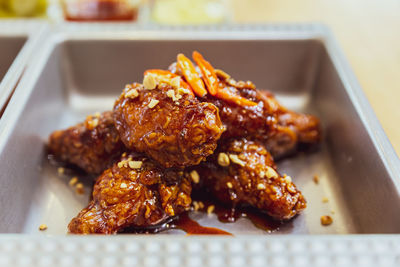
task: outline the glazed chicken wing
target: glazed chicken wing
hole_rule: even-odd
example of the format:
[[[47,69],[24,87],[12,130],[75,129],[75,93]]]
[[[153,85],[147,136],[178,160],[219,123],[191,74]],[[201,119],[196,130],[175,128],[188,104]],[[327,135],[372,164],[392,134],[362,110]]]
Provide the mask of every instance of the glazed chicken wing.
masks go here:
[[[112,113],[108,111],[101,114],[100,113],[87,117],[84,123],[80,123],[65,130],[59,130],[52,133],[49,139],[48,148],[56,157],[62,160],[76,165],[84,170],[88,173],[97,174],[110,167],[113,162],[118,159],[124,150],[124,146],[120,139],[119,134],[115,128]]]
[[[112,167],[101,174],[94,185],[93,196],[93,200],[89,203],[88,207],[82,210],[70,223],[68,227],[70,233],[77,234],[91,234],[95,233],[108,234],[114,234],[128,227],[147,227],[159,224],[172,217],[177,215],[190,208],[191,202],[191,184],[182,171],[171,169],[165,169],[161,167],[155,162],[145,157],[132,154],[128,155],[124,155],[119,162],[115,163]]]
[[[114,105],[114,119],[122,140],[127,147],[136,151],[145,153],[165,167],[183,167],[197,164],[213,153],[217,146],[217,142],[223,131],[223,127],[219,117],[218,108],[210,103],[201,103],[189,91],[180,85],[180,79],[160,81],[155,74],[147,74],[144,80],[144,85],[134,84],[127,86]]]
[[[306,202],[303,196],[293,183],[289,176],[281,176],[276,170],[275,164],[271,156],[262,144],[244,139],[229,141],[219,147],[217,152],[204,163],[195,168],[201,179],[201,183],[207,188],[220,200],[235,207],[237,205],[251,205],[266,213],[276,219],[282,220],[291,218],[303,210],[306,206]]]
[[[232,138],[245,137],[263,142],[274,157],[278,158],[291,153],[301,146],[316,144],[320,141],[320,129],[319,120],[314,116],[297,113],[288,110],[279,104],[273,96],[274,95],[256,89],[254,83],[233,80],[228,74],[221,70],[215,70],[198,52],[194,52],[193,57],[198,65],[198,70],[192,69],[191,76],[200,76],[204,82],[203,88],[207,88],[208,91],[199,90],[195,91],[202,101],[211,103],[219,108],[221,120],[226,129],[220,139],[226,140]],[[190,82],[190,76],[186,74],[189,70],[181,65],[182,57],[178,56],[177,63],[173,63],[169,69],[174,73],[183,77],[193,86]],[[189,60],[186,58],[184,62]]]

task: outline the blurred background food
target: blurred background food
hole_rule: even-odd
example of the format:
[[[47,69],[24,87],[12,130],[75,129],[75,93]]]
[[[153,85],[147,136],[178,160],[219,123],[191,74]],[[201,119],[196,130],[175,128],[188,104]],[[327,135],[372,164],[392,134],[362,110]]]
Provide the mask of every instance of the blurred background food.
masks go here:
[[[0,17],[25,17],[42,16],[46,13],[47,5],[47,0],[0,0]]]
[[[138,8],[141,1],[139,0],[61,0],[61,5],[66,19],[74,21],[127,21],[136,20],[138,12]]]
[[[231,13],[229,9],[229,1],[225,0],[196,0],[192,1],[188,0],[161,0],[152,2],[152,12],[151,17],[155,22],[165,24],[212,24],[226,22]]]

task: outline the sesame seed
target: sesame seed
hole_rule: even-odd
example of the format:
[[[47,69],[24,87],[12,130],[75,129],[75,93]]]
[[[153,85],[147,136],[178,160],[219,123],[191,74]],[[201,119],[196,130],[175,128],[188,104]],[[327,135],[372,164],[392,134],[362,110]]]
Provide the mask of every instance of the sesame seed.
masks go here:
[[[96,112],[95,114],[94,112],[94,116],[98,118],[101,116],[100,112]]]
[[[157,84],[156,77],[152,74],[148,74],[144,76],[143,83],[145,89],[151,90],[155,89]]]
[[[59,175],[65,174],[64,173],[65,169],[63,167],[59,167],[57,170]]]
[[[129,163],[128,163],[130,168],[134,169],[138,169],[142,167],[143,162],[141,161],[129,161]]]
[[[228,155],[225,153],[219,153],[218,158],[218,164],[221,166],[225,167],[230,165],[230,161]]]
[[[75,188],[76,193],[79,194],[84,194],[84,187],[82,183],[78,183]]]
[[[152,99],[148,105],[148,107],[152,109],[153,108],[159,103],[159,100],[153,99]]]
[[[190,174],[192,181],[196,184],[198,184],[200,180],[200,177],[197,171],[195,170],[194,170],[190,172]]]
[[[129,91],[125,93],[125,97],[128,98],[134,99],[135,98],[139,96],[139,94],[137,90],[136,89],[133,89],[129,90]]]
[[[42,224],[39,226],[39,230],[42,231],[46,230],[48,228],[46,224]]]
[[[258,184],[257,185],[257,189],[261,190],[266,189],[266,186],[264,184],[260,183]]]
[[[69,186],[75,186],[75,184],[79,181],[77,177],[75,176],[76,177],[72,177],[69,182]]]
[[[316,175],[314,175],[313,180],[315,184],[319,184],[319,177]]]
[[[233,186],[231,182],[227,182],[226,184],[228,188],[231,188],[229,189],[233,188]]]
[[[325,203],[329,202],[329,199],[327,197],[323,197],[322,200],[323,203]]]
[[[119,161],[121,162],[118,162],[117,166],[119,167],[117,168],[122,168],[124,165],[124,161]]]
[[[209,205],[211,206],[208,206],[207,210],[207,214],[211,215],[209,214],[213,213],[214,209],[215,211],[215,206],[213,205]]]
[[[127,188],[127,184],[125,183],[121,183],[120,186],[120,188],[125,189],[123,188]]]
[[[259,174],[260,178],[264,178],[265,176],[265,172],[264,171],[260,171]]]
[[[234,154],[229,154],[229,157],[232,162],[237,164],[243,167],[247,164],[244,161],[240,160],[238,156]]]

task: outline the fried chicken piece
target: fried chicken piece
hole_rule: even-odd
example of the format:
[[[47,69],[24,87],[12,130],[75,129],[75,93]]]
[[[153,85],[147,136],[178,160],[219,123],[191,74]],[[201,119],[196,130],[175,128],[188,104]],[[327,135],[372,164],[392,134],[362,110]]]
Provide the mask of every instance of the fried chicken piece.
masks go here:
[[[159,164],[143,156],[132,154],[128,155],[124,155],[119,162],[115,163],[112,167],[101,174],[94,185],[93,196],[93,200],[89,203],[88,207],[82,210],[70,223],[68,227],[70,233],[77,234],[91,234],[95,233],[108,234],[114,234],[128,227],[147,227],[156,225],[189,209],[191,204],[191,184],[182,171],[174,169],[165,169],[159,166]]]
[[[65,130],[59,130],[52,133],[49,138],[48,148],[56,157],[63,161],[74,164],[89,173],[94,174],[98,174],[111,166],[113,162],[119,158],[125,148],[120,139],[119,134],[114,125],[111,111],[99,113],[87,117],[84,123],[80,123]]]
[[[263,90],[258,92],[259,98],[270,106],[274,114],[276,114],[277,120],[277,126],[278,130],[269,138],[265,140],[266,145],[268,150],[275,158],[279,158],[301,148],[307,148],[319,143],[321,139],[321,128],[319,119],[312,115],[299,113],[289,110],[280,104],[273,95],[271,92]],[[289,136],[293,136],[292,139],[284,140]],[[284,131],[288,133],[285,135],[280,134]]]
[[[256,105],[240,105],[232,101],[208,94],[202,101],[211,103],[218,107],[221,120],[226,129],[222,135],[221,140],[227,140],[234,138],[244,137],[263,142],[274,157],[279,158],[294,152],[300,147],[313,145],[319,142],[321,133],[319,121],[315,116],[297,113],[288,110],[278,103],[271,93],[257,90],[254,84],[249,81],[245,82],[241,81],[237,82],[224,72],[220,70],[214,70],[219,81],[218,86],[221,91],[227,92],[231,95],[237,95],[247,100],[253,101]],[[170,71],[182,76],[175,63],[170,66]]]
[[[152,90],[147,89],[142,85],[137,83],[127,86],[116,102],[114,108],[114,120],[122,140],[127,147],[136,151],[145,153],[165,167],[183,167],[197,164],[213,153],[217,146],[217,142],[224,129],[219,117],[218,108],[210,103],[200,103],[188,90],[162,82],[157,84],[154,80],[152,84],[154,86]]]
[[[266,213],[275,219],[286,220],[291,218],[303,210],[306,206],[306,202],[303,196],[293,183],[289,176],[282,176],[276,171],[276,167],[271,155],[260,143],[243,139],[228,142],[220,146],[217,152],[204,163],[194,168],[199,174],[201,182],[207,188],[219,199],[225,203],[230,204],[234,207],[238,205],[250,205],[255,207]]]

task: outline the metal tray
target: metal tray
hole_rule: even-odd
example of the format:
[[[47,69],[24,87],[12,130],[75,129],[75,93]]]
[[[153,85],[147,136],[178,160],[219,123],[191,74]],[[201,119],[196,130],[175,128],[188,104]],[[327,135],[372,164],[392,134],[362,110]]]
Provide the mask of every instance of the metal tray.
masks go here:
[[[285,25],[190,28],[120,27],[94,28],[58,27],[47,38],[20,82],[0,123],[0,210],[0,233],[20,233],[0,237],[0,259],[17,264],[21,259],[8,252],[22,247],[28,262],[45,263],[52,265],[94,263],[129,265],[130,260],[146,266],[177,264],[208,266],[225,264],[236,265],[243,261],[253,265],[282,265],[299,262],[306,266],[326,266],[359,261],[369,264],[377,264],[382,260],[395,265],[400,263],[400,240],[391,235],[342,236],[345,234],[400,233],[399,161],[328,29],[319,25]],[[220,224],[215,218],[196,213],[190,215],[205,226],[215,226],[235,234],[236,238],[222,237],[135,236],[113,237],[64,237],[69,220],[88,202],[88,195],[77,196],[68,185],[71,173],[59,175],[55,167],[48,164],[44,148],[47,137],[53,130],[63,128],[83,120],[87,114],[112,108],[114,100],[126,83],[141,80],[143,71],[148,68],[166,68],[179,52],[189,53],[195,49],[200,51],[217,67],[221,67],[237,79],[250,79],[259,87],[272,90],[286,107],[315,114],[322,119],[325,135],[320,150],[314,153],[290,158],[279,163],[279,170],[291,175],[308,200],[308,210],[272,234],[286,234],[280,237],[266,236],[245,219],[233,224]],[[320,226],[320,216],[329,214],[335,219],[331,227]],[[32,254],[56,251],[60,257],[46,257],[42,259]],[[43,223],[48,224],[48,230],[39,233],[38,226]],[[131,255],[132,259],[122,257],[123,251],[141,255]],[[320,182],[317,186],[312,180],[314,175],[319,176]],[[35,250],[25,249],[26,242]],[[324,197],[329,199],[329,203],[321,203]],[[85,191],[90,192],[90,181]],[[140,253],[143,246],[145,253]]]
[[[0,117],[3,112],[8,100],[12,93],[25,68],[33,48],[38,41],[45,28],[45,23],[38,21],[28,21],[4,20],[0,22],[0,111]]]

